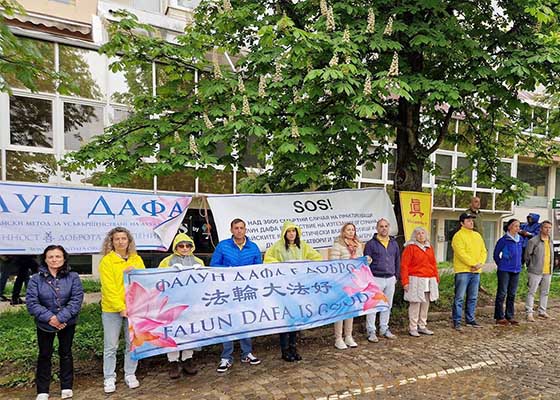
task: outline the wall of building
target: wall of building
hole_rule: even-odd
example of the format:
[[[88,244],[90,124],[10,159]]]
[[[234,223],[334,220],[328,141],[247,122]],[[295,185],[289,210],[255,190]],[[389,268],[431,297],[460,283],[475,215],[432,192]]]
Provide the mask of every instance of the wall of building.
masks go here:
[[[48,0],[44,1],[30,0],[18,0],[18,1],[28,13],[36,13],[66,19],[72,21],[84,23],[91,23],[92,16],[96,14],[98,0]]]

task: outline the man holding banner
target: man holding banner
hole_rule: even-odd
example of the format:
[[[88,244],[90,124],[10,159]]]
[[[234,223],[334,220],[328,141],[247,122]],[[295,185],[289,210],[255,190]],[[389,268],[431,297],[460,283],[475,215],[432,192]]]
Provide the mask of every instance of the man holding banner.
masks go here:
[[[371,257],[370,267],[374,280],[387,298],[388,308],[380,313],[380,334],[387,339],[396,339],[396,337],[389,329],[389,322],[396,281],[399,277],[400,267],[400,250],[395,239],[389,236],[390,225],[388,220],[382,218],[377,221],[377,232],[372,239],[367,242],[365,248],[364,255]],[[375,343],[379,341],[376,335],[376,312],[367,315],[366,320],[368,335],[368,341]]]
[[[258,264],[262,264],[262,256],[257,245],[246,236],[246,225],[243,220],[236,218],[230,223],[230,229],[232,237],[218,243],[211,259],[210,266],[217,267],[235,267]],[[217,369],[217,373],[224,373],[232,366],[234,345],[233,341],[223,342],[223,349],[220,363]],[[242,353],[241,362],[257,366],[262,361],[252,354],[252,343],[250,338],[239,339]]]

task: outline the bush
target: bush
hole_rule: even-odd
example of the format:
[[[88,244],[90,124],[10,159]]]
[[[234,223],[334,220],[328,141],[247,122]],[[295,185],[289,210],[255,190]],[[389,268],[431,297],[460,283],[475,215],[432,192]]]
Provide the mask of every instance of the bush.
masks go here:
[[[85,293],[96,293],[101,291],[101,285],[99,279],[85,279],[81,278],[82,284]],[[13,282],[8,282],[5,287],[4,296],[11,298],[13,289]],[[25,296],[25,286],[22,291],[21,296]]]
[[[85,293],[96,293],[101,291],[101,285],[99,280],[95,279],[82,279],[82,285]]]

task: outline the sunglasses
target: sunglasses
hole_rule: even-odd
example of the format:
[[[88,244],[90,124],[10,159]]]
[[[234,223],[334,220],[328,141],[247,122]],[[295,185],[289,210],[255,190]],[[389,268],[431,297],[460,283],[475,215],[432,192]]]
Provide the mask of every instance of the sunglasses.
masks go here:
[[[191,244],[179,244],[175,247],[180,248],[191,248],[194,246]]]

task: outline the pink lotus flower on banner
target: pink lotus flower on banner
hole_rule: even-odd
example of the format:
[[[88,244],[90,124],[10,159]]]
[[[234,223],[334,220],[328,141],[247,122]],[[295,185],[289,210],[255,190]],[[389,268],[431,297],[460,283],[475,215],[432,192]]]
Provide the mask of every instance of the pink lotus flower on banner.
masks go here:
[[[154,332],[159,328],[170,324],[177,319],[182,312],[190,306],[186,305],[180,305],[172,307],[166,309],[168,301],[168,296],[160,296],[161,292],[156,289],[148,290],[137,282],[133,282],[128,288],[126,294],[126,298],[129,326],[129,332],[131,344],[131,351],[141,346],[146,342],[158,347],[177,347],[176,341],[169,337],[164,337],[164,333]]]
[[[381,290],[375,283],[373,276],[369,267],[363,264],[360,269],[354,269],[352,278],[353,286],[346,286],[342,289],[350,296],[351,296],[357,293],[363,293],[368,295],[368,300],[363,304],[363,311],[373,308],[381,301],[388,303],[388,300]]]
[[[187,197],[178,198],[158,197],[157,200],[149,202],[145,205],[147,212],[152,214],[152,216],[138,218],[142,223],[153,228],[155,228],[168,221],[178,216],[178,210],[173,208],[178,204],[182,210],[185,210],[191,202],[191,198]],[[171,217],[170,218],[170,213],[174,211]]]

